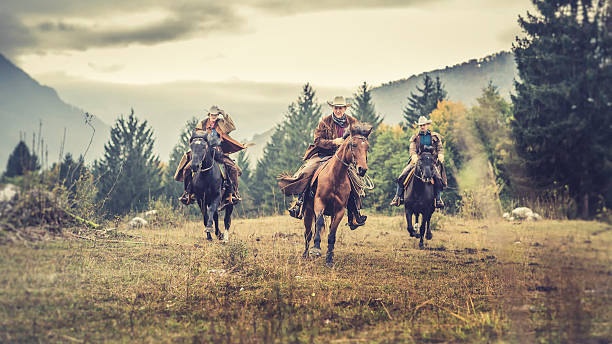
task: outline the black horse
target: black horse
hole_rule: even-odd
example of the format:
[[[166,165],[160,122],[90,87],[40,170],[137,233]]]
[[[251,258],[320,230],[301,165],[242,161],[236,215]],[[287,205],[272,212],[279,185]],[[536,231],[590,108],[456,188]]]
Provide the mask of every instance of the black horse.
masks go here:
[[[193,135],[191,139],[190,145],[192,157],[191,168],[194,175],[191,185],[191,192],[195,194],[197,203],[200,208],[202,215],[208,240],[212,240],[211,234],[214,222],[216,236],[220,240],[228,241],[229,237],[229,230],[231,223],[231,215],[233,211],[233,205],[229,205],[225,207],[224,225],[225,229],[224,233],[220,232],[218,224],[218,210],[223,194],[223,178],[220,164],[223,158],[219,148],[220,142],[220,138],[210,132],[204,135]]]
[[[415,169],[411,184],[405,191],[405,212],[407,223],[407,229],[412,237],[420,238],[419,247],[423,249],[423,237],[426,231],[426,239],[431,241],[432,235],[430,228],[430,223],[431,217],[435,209],[434,196],[434,183],[433,172],[435,160],[432,154],[432,150],[425,149],[420,155],[417,163]],[[422,217],[420,228],[420,233],[417,233],[412,226],[412,217],[413,213],[418,221],[419,213]]]

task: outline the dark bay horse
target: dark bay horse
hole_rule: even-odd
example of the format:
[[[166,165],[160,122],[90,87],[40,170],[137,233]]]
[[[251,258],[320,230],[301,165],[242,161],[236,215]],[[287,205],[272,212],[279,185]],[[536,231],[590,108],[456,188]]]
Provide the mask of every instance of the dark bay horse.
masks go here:
[[[432,235],[430,228],[430,223],[431,217],[435,209],[434,196],[434,184],[433,172],[435,160],[432,154],[432,150],[425,149],[420,155],[414,171],[413,178],[405,192],[405,214],[407,222],[407,229],[412,237],[420,238],[419,247],[423,248],[423,238],[425,235],[427,240],[432,240]],[[418,215],[421,215],[420,233],[416,233],[412,224],[412,217],[413,213],[418,221]]]
[[[324,215],[332,216],[328,237],[328,247],[326,259],[327,266],[333,266],[333,252],[336,239],[337,228],[344,215],[351,189],[348,171],[350,165],[354,166],[361,177],[367,172],[367,153],[369,145],[368,138],[372,128],[369,124],[357,123],[350,128],[350,134],[328,162],[321,169],[316,180],[316,185],[314,197],[306,195],[305,202],[304,224],[305,228],[305,250],[302,257],[307,258],[309,254],[316,257],[321,256],[321,231],[325,228]],[[312,236],[312,223],[315,219],[314,247],[309,251],[309,247]]]
[[[208,133],[193,136],[190,143],[192,157],[191,168],[194,175],[191,185],[191,192],[196,195],[196,200],[201,211],[208,240],[212,240],[211,234],[214,220],[215,232],[218,239],[227,242],[229,238],[229,230],[231,223],[231,215],[233,211],[233,205],[229,205],[225,207],[224,223],[225,231],[222,235],[219,229],[218,222],[218,209],[222,196],[223,177],[219,163],[222,163],[222,154],[218,148],[220,144],[220,139],[215,135]]]

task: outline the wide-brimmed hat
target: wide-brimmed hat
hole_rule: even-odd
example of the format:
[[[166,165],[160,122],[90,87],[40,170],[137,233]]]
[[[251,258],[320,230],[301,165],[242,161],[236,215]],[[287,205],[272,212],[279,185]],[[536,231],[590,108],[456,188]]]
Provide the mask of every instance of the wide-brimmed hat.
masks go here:
[[[415,124],[418,126],[427,124],[431,124],[432,122],[433,121],[429,120],[424,116],[420,116],[417,123]]]
[[[345,97],[341,96],[338,96],[334,97],[333,101],[328,101],[327,104],[333,107],[335,106],[340,107],[350,107],[352,104],[346,102],[346,101]]]
[[[208,112],[209,116],[211,114],[217,114],[217,115],[221,113],[221,111],[217,106],[213,105],[213,107],[212,105]]]

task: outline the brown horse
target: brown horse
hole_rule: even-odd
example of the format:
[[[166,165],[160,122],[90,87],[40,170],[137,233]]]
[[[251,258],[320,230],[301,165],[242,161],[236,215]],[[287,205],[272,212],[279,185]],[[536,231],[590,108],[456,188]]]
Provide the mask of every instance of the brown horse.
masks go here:
[[[354,166],[361,177],[367,172],[367,152],[369,147],[368,138],[372,128],[369,124],[357,123],[350,128],[350,134],[336,151],[334,155],[321,169],[315,177],[313,190],[315,190],[314,197],[307,195],[305,201],[304,225],[305,229],[305,250],[302,257],[307,258],[309,254],[316,257],[321,257],[321,231],[325,228],[324,215],[331,215],[331,221],[328,238],[328,249],[326,259],[327,266],[333,266],[333,253],[336,237],[337,228],[344,215],[351,189],[348,171],[350,165]],[[312,223],[315,218],[314,246],[309,252],[309,247],[312,236]]]

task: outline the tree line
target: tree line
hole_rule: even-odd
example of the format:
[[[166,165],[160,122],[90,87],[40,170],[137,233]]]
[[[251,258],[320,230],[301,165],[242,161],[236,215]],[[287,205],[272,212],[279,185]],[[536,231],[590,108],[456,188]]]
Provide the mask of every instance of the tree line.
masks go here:
[[[565,216],[589,218],[610,208],[612,122],[612,57],[611,6],[609,1],[569,1],[533,0],[537,12],[518,19],[525,37],[515,39],[513,50],[519,74],[510,102],[506,101],[491,82],[471,108],[452,100],[440,78],[426,75],[419,86],[408,94],[402,123],[383,123],[383,115],[376,112],[370,88],[365,82],[355,92],[349,114],[374,126],[368,162],[370,175],[376,186],[365,198],[363,207],[379,213],[391,213],[388,203],[393,193],[393,182],[408,160],[409,139],[415,132],[414,124],[420,116],[431,117],[432,129],[444,136],[446,169],[450,187],[444,194],[448,212],[457,213],[466,204],[462,193],[457,187],[459,174],[468,158],[471,144],[482,147],[495,184],[495,192],[503,207],[508,208],[526,199],[554,200],[564,196],[563,212]],[[133,112],[119,118],[112,127],[110,140],[105,146],[105,155],[88,168],[68,154],[52,167],[69,188],[78,179],[88,178],[95,189],[95,199],[105,213],[112,215],[147,209],[152,200],[163,198],[178,206],[176,199],[182,191],[182,184],[173,180],[174,171],[183,153],[188,150],[189,134],[200,119],[194,117],[186,123],[166,165],[153,153],[154,137],[153,129]],[[302,155],[313,139],[313,132],[322,116],[331,112],[318,102],[315,91],[310,84],[305,84],[296,100],[288,105],[283,120],[277,124],[261,158],[252,167],[246,150],[233,156],[243,171],[240,188],[243,198],[237,214],[252,216],[284,213],[290,202],[277,187],[276,176],[283,172],[294,172],[302,163]],[[20,141],[9,158],[4,179],[14,177],[40,168],[36,154],[30,153],[24,141]]]

